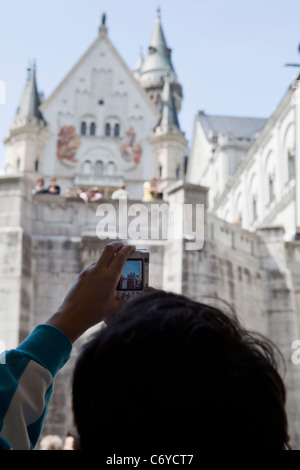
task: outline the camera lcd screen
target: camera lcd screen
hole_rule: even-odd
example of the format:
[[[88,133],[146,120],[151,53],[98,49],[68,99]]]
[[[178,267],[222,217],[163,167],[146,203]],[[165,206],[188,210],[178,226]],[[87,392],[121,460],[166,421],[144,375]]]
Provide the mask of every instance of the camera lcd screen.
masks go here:
[[[119,291],[138,291],[143,290],[143,261],[134,259],[130,260],[129,258],[126,263],[123,269],[122,273],[117,289]]]

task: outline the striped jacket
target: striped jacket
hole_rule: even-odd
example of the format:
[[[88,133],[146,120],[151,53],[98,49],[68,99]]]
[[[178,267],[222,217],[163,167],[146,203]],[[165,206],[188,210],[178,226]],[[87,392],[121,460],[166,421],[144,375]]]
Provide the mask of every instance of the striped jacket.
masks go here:
[[[71,354],[72,344],[66,335],[58,329],[52,326],[44,324],[36,327],[29,337],[15,349],[0,354],[0,449],[29,450],[35,447],[39,438],[53,388],[53,380],[60,369],[65,365]]]

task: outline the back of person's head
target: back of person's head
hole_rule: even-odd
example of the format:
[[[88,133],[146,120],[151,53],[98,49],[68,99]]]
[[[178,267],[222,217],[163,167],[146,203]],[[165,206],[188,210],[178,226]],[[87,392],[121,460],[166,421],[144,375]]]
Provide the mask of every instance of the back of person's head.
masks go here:
[[[277,369],[272,346],[263,338],[245,331],[234,318],[229,317],[217,309],[191,300],[182,296],[159,291],[139,298],[127,304],[116,317],[113,324],[99,331],[93,340],[84,347],[75,367],[73,383],[73,407],[75,420],[80,437],[82,449],[96,449],[101,442],[101,449],[172,450],[236,449],[241,448],[252,450],[263,449],[281,450],[287,438],[287,425],[285,409],[285,389]]]

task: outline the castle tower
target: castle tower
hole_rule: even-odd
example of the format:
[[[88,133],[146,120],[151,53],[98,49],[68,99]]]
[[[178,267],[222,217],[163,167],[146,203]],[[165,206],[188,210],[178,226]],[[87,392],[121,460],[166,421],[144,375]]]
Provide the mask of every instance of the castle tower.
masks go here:
[[[184,178],[184,159],[187,146],[187,142],[182,131],[181,131],[178,119],[174,95],[174,90],[175,86],[171,77],[165,76],[164,85],[161,96],[161,116],[149,140],[153,147],[155,158],[155,166],[156,176],[160,181],[163,188],[176,181]]]
[[[140,54],[138,58],[135,66],[133,70],[133,74],[138,81],[139,78],[141,69],[143,65],[144,61],[144,59],[142,50],[141,48]]]
[[[32,68],[28,67],[28,73],[27,82],[12,126],[5,138],[4,143],[6,147],[5,164],[5,170],[6,174],[31,174],[36,177],[42,173],[42,157],[48,133],[47,128],[47,124],[42,114],[39,109],[41,102],[37,87],[35,66]]]
[[[161,96],[164,84],[164,78],[169,75],[173,82],[173,94],[177,113],[180,110],[182,98],[182,88],[177,80],[177,76],[174,69],[171,58],[171,49],[167,47],[167,45],[161,23],[161,19],[160,10],[158,9],[154,28],[147,55],[143,61],[139,58],[134,70],[134,74],[142,86],[159,109],[161,109]]]

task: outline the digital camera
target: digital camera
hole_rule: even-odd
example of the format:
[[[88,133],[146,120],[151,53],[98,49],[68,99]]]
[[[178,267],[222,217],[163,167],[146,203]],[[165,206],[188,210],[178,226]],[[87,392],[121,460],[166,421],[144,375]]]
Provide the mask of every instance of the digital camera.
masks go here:
[[[130,254],[127,260],[122,272],[121,277],[118,284],[117,289],[119,295],[124,301],[128,301],[133,299],[144,293],[148,287],[149,281],[149,251],[146,249],[139,249]]]

